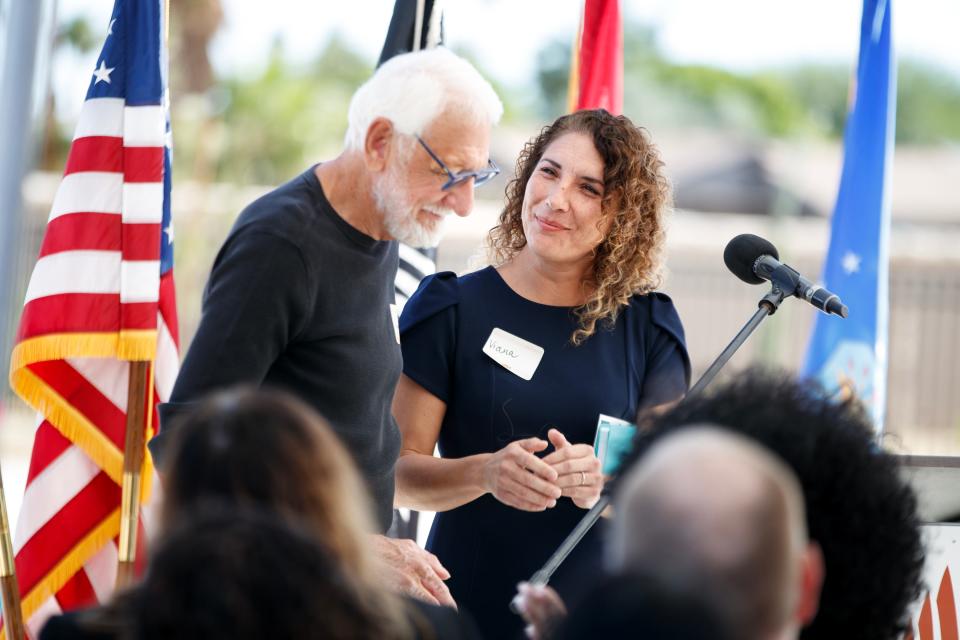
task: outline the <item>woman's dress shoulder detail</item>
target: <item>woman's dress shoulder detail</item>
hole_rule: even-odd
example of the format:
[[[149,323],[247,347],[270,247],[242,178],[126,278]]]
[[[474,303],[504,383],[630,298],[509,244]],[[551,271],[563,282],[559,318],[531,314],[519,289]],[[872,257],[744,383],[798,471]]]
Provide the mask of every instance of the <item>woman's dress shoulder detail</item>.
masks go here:
[[[456,274],[448,271],[430,275],[422,280],[417,290],[406,303],[398,322],[403,360],[403,374],[445,403],[450,404],[452,397],[456,341],[456,312],[460,298],[459,286]]]
[[[426,276],[421,282],[416,291],[406,303],[399,321],[399,330],[402,335],[412,327],[453,306],[457,305],[459,301],[459,286],[456,274],[449,271],[445,271]]]
[[[686,345],[685,334],[679,315],[671,298],[666,294],[659,292],[653,292],[649,294],[650,304],[650,318],[656,327],[668,333],[677,344],[684,361],[685,371],[688,386],[691,378],[691,365]]]

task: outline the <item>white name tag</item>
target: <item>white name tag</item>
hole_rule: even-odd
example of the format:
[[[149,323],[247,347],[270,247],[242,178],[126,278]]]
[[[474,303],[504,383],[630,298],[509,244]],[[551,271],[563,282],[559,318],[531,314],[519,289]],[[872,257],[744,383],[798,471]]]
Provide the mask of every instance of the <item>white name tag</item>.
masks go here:
[[[399,309],[398,305],[394,304],[390,304],[389,307],[396,340],[397,344],[400,344],[399,321]]]
[[[483,352],[511,372],[523,379],[530,381],[544,354],[543,348],[498,328],[494,328],[484,345]]]

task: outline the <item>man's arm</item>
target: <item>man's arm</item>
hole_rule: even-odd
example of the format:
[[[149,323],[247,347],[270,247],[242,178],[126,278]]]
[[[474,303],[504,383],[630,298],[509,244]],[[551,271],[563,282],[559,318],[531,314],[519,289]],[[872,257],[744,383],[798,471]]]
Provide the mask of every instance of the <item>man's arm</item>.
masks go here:
[[[298,248],[288,240],[268,232],[244,229],[229,239],[218,255],[205,290],[200,324],[182,365],[169,402],[160,407],[162,434],[150,442],[151,453],[161,457],[168,427],[178,414],[209,392],[243,383],[259,385],[273,364],[290,342],[304,327],[312,310],[314,291],[309,287],[307,271]]]

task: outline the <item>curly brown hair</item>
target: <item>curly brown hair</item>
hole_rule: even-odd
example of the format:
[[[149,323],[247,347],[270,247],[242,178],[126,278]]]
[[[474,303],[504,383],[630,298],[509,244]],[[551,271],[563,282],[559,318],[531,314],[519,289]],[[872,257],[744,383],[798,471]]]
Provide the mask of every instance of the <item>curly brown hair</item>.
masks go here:
[[[852,397],[839,402],[814,381],[798,381],[790,372],[776,369],[754,368],[739,372],[723,384],[686,399],[665,412],[638,416],[640,431],[634,439],[632,452],[620,461],[621,478],[639,463],[655,443],[690,426],[709,423],[748,437],[772,451],[793,470],[801,484],[810,539],[821,546],[825,565],[825,579],[816,617],[801,631],[800,640],[839,638],[846,640],[896,640],[911,628],[912,605],[923,592],[924,545],[917,496],[903,474],[902,460],[877,446],[873,425],[862,403]]]
[[[571,342],[577,346],[596,332],[598,321],[604,328],[612,328],[621,308],[627,305],[631,296],[648,292],[659,286],[662,278],[662,257],[665,234],[665,214],[672,202],[670,185],[662,170],[664,165],[646,130],[635,125],[626,116],[615,116],[603,109],[578,111],[561,117],[525,145],[517,161],[515,176],[506,187],[506,203],[496,226],[489,231],[488,244],[492,263],[501,265],[513,258],[526,244],[521,217],[525,188],[546,148],[556,139],[568,133],[582,133],[590,136],[604,163],[602,212],[603,220],[611,220],[610,230],[595,250],[592,272],[586,275],[584,284],[590,292],[585,303],[575,310],[580,325],[571,336]]]

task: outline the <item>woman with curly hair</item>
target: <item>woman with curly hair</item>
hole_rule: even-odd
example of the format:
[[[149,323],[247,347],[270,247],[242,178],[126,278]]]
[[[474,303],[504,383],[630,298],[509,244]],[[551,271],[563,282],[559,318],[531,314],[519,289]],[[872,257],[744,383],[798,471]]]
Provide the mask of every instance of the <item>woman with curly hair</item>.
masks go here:
[[[658,153],[646,132],[624,117],[592,109],[561,117],[527,144],[517,163],[516,177],[507,188],[505,208],[489,237],[492,266],[459,278],[449,272],[426,278],[404,309],[400,322],[404,369],[394,401],[394,413],[404,439],[397,468],[397,504],[438,513],[427,546],[451,573],[448,585],[455,599],[476,617],[486,638],[510,638],[522,632],[522,622],[507,610],[517,584],[541,566],[599,496],[605,479],[591,447],[599,413],[632,420],[639,410],[681,398],[690,377],[681,323],[669,298],[653,291],[660,280],[665,211],[671,198]],[[571,596],[600,565],[601,527],[595,527],[552,581],[562,595]],[[432,457],[438,443],[441,457]]]

